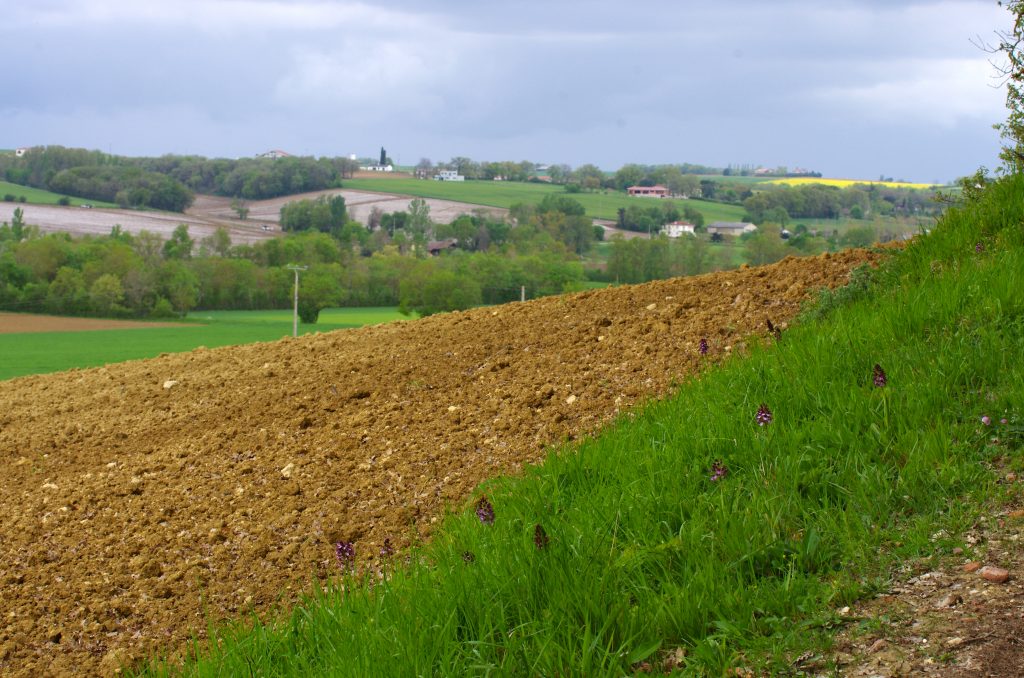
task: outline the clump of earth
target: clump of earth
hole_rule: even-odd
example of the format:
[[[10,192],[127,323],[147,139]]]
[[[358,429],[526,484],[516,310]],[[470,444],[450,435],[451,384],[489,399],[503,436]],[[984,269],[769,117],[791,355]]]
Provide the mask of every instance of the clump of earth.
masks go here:
[[[296,601],[313,577],[327,578],[336,573],[333,544],[351,540],[361,565],[371,566],[386,538],[397,550],[428,536],[446,511],[462,507],[480,481],[541,461],[548,446],[592,432],[643,400],[665,395],[676,384],[742,347],[754,337],[768,338],[767,321],[783,328],[817,289],[844,285],[852,269],[881,255],[859,250],[811,258],[788,258],[775,265],[574,294],[275,342],[167,355],[154,359],[6,381],[0,389],[0,599],[0,674],[14,676],[114,674],[119,667],[158,653],[175,653],[193,636],[203,637],[209,621],[235,618],[252,610],[262,614]],[[697,350],[702,337],[710,343],[707,357]]]

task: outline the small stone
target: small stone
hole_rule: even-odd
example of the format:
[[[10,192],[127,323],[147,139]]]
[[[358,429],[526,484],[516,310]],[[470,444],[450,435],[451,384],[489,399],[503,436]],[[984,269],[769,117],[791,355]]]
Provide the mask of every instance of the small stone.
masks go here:
[[[1017,509],[1010,512],[1006,515],[1010,518],[1024,518],[1024,509]]]
[[[975,561],[966,563],[963,567],[963,571],[966,573],[972,573],[977,571],[981,568],[981,564]]]
[[[1017,480],[1017,476],[1015,473],[1011,472],[1006,475],[1006,480],[1009,482],[1014,482]]]
[[[294,470],[294,463],[289,463],[284,467],[280,471],[282,477],[287,478],[291,478],[292,474]]]
[[[942,609],[954,607],[962,602],[962,597],[954,592],[944,597],[936,603],[934,607],[937,609]]]
[[[657,304],[655,303],[651,303],[646,307],[648,311],[649,310],[653,310],[656,308]]]
[[[170,379],[163,382],[163,388],[166,389],[170,389],[177,385],[179,382],[176,380],[170,380]]]
[[[879,638],[872,643],[867,650],[868,654],[874,654],[886,648],[888,644],[884,638]]]
[[[577,396],[573,394],[567,397],[565,401],[566,405],[571,405],[577,400]]]
[[[953,556],[954,555],[959,555],[963,554],[963,548],[959,547],[954,547],[952,551]]]
[[[1003,568],[992,566],[986,566],[980,569],[981,576],[986,580],[993,583],[1005,583],[1009,578],[1009,571]]]
[[[945,645],[950,648],[956,648],[964,644],[965,640],[960,637],[954,637],[945,641]]]

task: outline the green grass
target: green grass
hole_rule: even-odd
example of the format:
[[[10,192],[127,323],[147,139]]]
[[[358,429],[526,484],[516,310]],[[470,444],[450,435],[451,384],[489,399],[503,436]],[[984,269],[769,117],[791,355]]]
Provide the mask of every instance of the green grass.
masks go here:
[[[24,196],[27,203],[34,204],[56,205],[62,196],[52,192],[11,183],[4,181],[0,181],[0,198],[9,194],[15,196],[15,204],[19,201],[20,197]],[[115,208],[119,206],[108,202],[70,197],[70,204],[74,206],[89,204],[95,207],[110,207]]]
[[[937,229],[873,273],[863,270],[849,287],[821,295],[816,308],[775,342],[753,345],[747,358],[734,358],[682,385],[674,397],[622,418],[597,438],[554,451],[543,465],[480,487],[494,506],[494,524],[480,524],[470,504],[448,517],[433,542],[373,587],[353,575],[313,591],[308,602],[278,621],[247,620],[217,631],[217,639],[181,670],[186,675],[560,675],[617,676],[635,673],[643,660],[656,665],[681,647],[687,675],[721,675],[734,666],[774,675],[791,675],[796,655],[826,647],[832,630],[847,622],[835,610],[883,587],[898,567],[927,569],[958,545],[971,558],[975,548],[960,537],[994,498],[1009,499],[1013,489],[995,482],[994,464],[1024,470],[1024,377],[1020,366],[1024,343],[1024,178],[1012,177],[991,188],[981,202],[950,211]],[[754,415],[763,402],[774,415],[770,424],[758,426]],[[533,544],[537,524],[551,540],[543,550]],[[872,384],[876,363],[888,373],[885,387]],[[716,461],[729,471],[722,479],[709,477]],[[161,675],[168,669],[155,664],[147,672]],[[837,668],[819,663],[814,673]]]
[[[201,346],[209,348],[281,339],[292,334],[292,315],[290,311],[200,311],[190,314],[188,322],[172,327],[66,332],[0,334],[0,380],[32,374],[48,373],[75,368],[84,368],[131,360],[154,357],[161,354],[189,351]],[[299,324],[299,332],[303,334],[349,328],[407,318],[392,307],[324,309],[315,325]]]
[[[507,209],[517,202],[538,203],[548,194],[557,193],[565,194],[564,187],[541,183],[481,181],[447,182],[412,179],[383,179],[370,178],[344,180],[344,188],[404,194],[421,197],[451,200]],[[616,220],[618,215],[617,208],[633,205],[648,206],[658,204],[657,200],[651,198],[631,197],[621,192],[609,191],[605,192],[582,192],[568,195],[582,204],[589,217]],[[689,205],[703,213],[707,221],[739,221],[744,212],[742,207],[693,199],[688,201],[680,200],[675,201],[678,206]]]

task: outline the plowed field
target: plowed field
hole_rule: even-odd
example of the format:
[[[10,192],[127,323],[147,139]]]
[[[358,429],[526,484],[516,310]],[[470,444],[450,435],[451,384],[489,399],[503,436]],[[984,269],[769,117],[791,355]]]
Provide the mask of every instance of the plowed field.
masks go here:
[[[369,563],[387,537],[398,547],[429,534],[448,506],[460,507],[478,482],[540,460],[547,445],[594,430],[642,399],[664,395],[678,379],[699,369],[698,340],[708,337],[711,361],[737,350],[750,334],[765,335],[766,318],[783,325],[816,288],[845,284],[850,270],[872,256],[863,251],[806,259],[787,259],[773,266],[604,290],[268,343],[193,352],[87,370],[10,380],[0,389],[0,611],[0,674],[22,676],[111,674],[122,662],[181,647],[191,634],[203,635],[207,622],[292,602],[313,577],[328,577],[335,569],[332,544],[351,539],[362,562]]]

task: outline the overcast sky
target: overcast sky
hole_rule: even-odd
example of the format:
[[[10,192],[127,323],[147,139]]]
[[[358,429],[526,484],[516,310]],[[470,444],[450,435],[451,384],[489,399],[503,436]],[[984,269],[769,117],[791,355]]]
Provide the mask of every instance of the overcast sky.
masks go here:
[[[388,0],[362,3],[331,0],[0,0],[0,148],[54,144],[98,149],[124,155],[196,154],[211,157],[248,157],[269,149],[316,156],[376,156],[381,146],[401,165],[465,155],[477,160],[528,160],[616,169],[627,162],[802,166],[835,177],[876,179],[880,174],[916,181],[948,180],[997,163],[998,136],[991,126],[1005,118],[1005,90],[997,87],[988,55],[971,43],[1010,26],[1009,14],[993,0],[850,1],[528,0]]]

